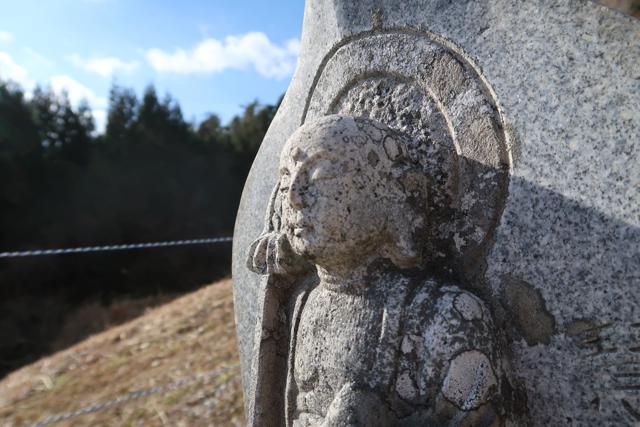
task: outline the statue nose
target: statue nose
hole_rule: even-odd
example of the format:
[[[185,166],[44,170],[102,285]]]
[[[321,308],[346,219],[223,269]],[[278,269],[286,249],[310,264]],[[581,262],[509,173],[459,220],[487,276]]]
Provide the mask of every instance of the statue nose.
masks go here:
[[[304,208],[308,206],[306,199],[306,192],[308,191],[308,187],[306,178],[306,174],[304,172],[300,173],[301,172],[294,174],[288,193],[289,202],[291,207],[296,209],[300,209]]]

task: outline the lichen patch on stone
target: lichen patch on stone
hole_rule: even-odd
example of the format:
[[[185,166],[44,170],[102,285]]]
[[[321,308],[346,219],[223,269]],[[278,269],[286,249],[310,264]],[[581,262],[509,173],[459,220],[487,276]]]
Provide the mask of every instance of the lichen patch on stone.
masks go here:
[[[482,308],[476,299],[467,293],[461,293],[454,299],[454,306],[455,308],[465,320],[470,321],[482,318]]]
[[[442,393],[448,400],[462,410],[471,410],[477,408],[488,401],[491,394],[492,388],[497,387],[497,382],[495,374],[490,362],[486,355],[476,350],[471,350],[460,354],[452,360],[446,377],[442,387]]]

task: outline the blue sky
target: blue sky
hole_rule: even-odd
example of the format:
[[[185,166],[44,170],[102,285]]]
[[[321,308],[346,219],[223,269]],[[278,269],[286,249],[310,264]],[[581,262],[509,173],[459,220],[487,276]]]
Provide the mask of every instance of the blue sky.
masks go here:
[[[287,87],[295,65],[303,15],[303,0],[254,1],[202,0],[167,1],[162,0],[0,0],[0,79],[10,79],[19,83],[29,92],[36,84],[51,87],[56,91],[66,90],[74,104],[84,97],[92,105],[99,128],[104,126],[109,87],[114,83],[135,89],[139,95],[148,84],[154,84],[161,95],[168,91],[179,103],[187,120],[201,121],[207,112],[218,113],[225,122],[241,111],[243,106],[256,99],[263,103],[274,103]]]

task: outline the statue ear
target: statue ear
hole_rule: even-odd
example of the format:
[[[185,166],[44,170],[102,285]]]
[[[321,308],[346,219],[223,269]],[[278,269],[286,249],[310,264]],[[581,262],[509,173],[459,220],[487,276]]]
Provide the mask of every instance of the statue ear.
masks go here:
[[[416,243],[414,227],[408,217],[412,213],[408,212],[403,212],[402,214],[393,216],[393,220],[388,223],[388,228],[389,238],[387,243],[382,249],[382,255],[391,260],[397,267],[404,268],[416,267],[420,265],[422,260],[422,254],[420,248]]]
[[[399,267],[404,268],[420,266],[422,262],[422,246],[418,242],[416,234],[419,228],[424,227],[425,223],[419,223],[421,218],[425,222],[428,206],[429,179],[423,172],[405,164],[397,164],[396,187],[398,192],[391,200],[386,210],[392,214],[388,216],[387,229],[389,236],[388,242],[383,249],[384,255]]]

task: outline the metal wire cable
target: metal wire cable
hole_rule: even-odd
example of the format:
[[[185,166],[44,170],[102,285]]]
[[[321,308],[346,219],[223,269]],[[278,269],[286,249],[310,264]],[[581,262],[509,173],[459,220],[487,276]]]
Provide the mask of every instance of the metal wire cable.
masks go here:
[[[228,242],[232,241],[233,237],[218,237],[216,238],[208,238],[172,241],[153,242],[113,245],[77,247],[73,248],[47,249],[42,249],[22,251],[0,252],[0,258],[32,257],[37,256],[57,255],[112,251],[119,251],[140,249],[194,245],[199,245]]]
[[[166,392],[177,389],[198,381],[202,381],[211,379],[229,370],[239,368],[239,364],[234,364],[203,373],[194,376],[183,378],[171,383],[143,389],[125,394],[108,401],[95,403],[76,410],[47,417],[26,426],[27,427],[40,427],[52,424],[79,416],[97,412],[106,409],[122,405],[131,401],[162,392]]]

